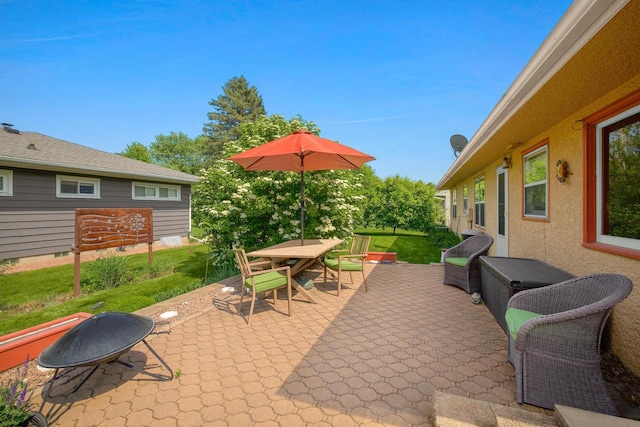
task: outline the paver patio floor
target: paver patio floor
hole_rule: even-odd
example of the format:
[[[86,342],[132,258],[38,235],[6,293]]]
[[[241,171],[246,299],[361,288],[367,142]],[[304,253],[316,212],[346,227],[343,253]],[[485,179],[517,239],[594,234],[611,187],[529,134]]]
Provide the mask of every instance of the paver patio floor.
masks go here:
[[[436,390],[515,407],[514,368],[507,362],[506,337],[486,307],[472,304],[469,295],[458,288],[442,285],[443,267],[439,265],[367,264],[369,292],[355,273],[356,284],[344,287],[338,299],[334,280],[323,287],[319,269],[306,274],[316,277],[316,288],[311,291],[320,303],[310,305],[294,295],[293,318],[286,317],[286,292],[279,292],[280,299],[274,310],[271,299],[257,302],[251,326],[237,313],[238,295],[225,294],[197,315],[172,325],[171,333],[153,336],[148,342],[180,376],[165,382],[155,380],[115,363],[101,366],[53,420],[53,425],[173,426],[324,425],[328,426],[373,425],[432,425],[432,397]],[[164,370],[144,345],[138,345],[120,358],[160,374]],[[77,380],[55,384],[50,401],[60,403]],[[525,407],[543,413],[540,408]],[[245,316],[250,302],[245,302]]]

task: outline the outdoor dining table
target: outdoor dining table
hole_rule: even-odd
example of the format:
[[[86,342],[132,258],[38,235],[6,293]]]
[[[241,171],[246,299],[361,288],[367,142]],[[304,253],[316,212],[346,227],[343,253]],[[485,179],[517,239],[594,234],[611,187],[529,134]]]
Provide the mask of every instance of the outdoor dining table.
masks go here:
[[[305,239],[302,246],[301,240],[297,239],[281,243],[268,247],[247,253],[247,256],[263,258],[272,262],[273,264],[291,259],[298,260],[291,267],[291,273],[292,277],[297,275],[314,264],[320,257],[342,243],[342,239]],[[292,287],[311,303],[318,303],[297,281],[293,280]]]

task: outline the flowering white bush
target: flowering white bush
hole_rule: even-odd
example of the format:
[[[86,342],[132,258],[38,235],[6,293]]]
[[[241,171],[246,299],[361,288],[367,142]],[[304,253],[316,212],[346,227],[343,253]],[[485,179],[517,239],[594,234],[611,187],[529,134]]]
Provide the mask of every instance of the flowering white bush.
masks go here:
[[[300,175],[290,172],[246,171],[240,166],[228,160],[218,160],[213,166],[203,172],[199,182],[195,187],[192,196],[194,219],[203,229],[212,245],[212,262],[219,265],[228,262],[228,248],[240,247],[251,250],[301,237],[300,204]],[[305,172],[305,238],[322,238],[345,237],[352,234],[355,225],[360,223],[364,192],[361,183],[362,175],[359,170]],[[283,137],[303,127],[315,134],[320,132],[314,123],[295,118],[287,122],[282,116],[273,115],[269,117],[264,116],[253,122],[241,124],[242,138],[226,145],[224,149],[224,159],[275,139]]]

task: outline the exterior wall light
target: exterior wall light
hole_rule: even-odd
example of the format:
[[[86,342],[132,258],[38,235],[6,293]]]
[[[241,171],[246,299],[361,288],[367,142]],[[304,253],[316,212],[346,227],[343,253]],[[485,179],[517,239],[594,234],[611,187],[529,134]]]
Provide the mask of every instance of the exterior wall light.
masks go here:
[[[501,166],[505,169],[509,169],[511,166],[511,159],[507,156],[506,155],[503,159]]]

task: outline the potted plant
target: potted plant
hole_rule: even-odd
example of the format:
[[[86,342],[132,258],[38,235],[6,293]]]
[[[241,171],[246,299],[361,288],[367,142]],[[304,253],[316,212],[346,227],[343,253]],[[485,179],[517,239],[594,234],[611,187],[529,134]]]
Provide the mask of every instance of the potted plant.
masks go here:
[[[27,376],[29,363],[28,355],[25,363],[17,369],[16,377],[0,384],[0,427],[11,426],[27,426],[44,427],[48,426],[47,418],[42,414],[36,411],[31,411],[31,398],[34,392],[28,388]]]

